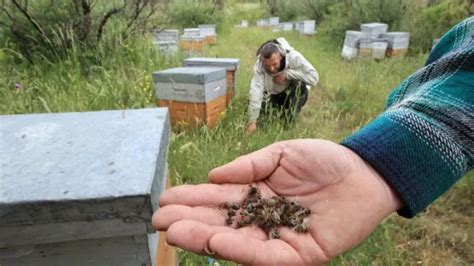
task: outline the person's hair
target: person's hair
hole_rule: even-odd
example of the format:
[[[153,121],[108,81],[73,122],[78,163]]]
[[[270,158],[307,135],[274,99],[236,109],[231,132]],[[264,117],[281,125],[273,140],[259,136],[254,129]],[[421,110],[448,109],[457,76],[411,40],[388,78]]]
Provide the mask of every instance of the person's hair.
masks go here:
[[[261,47],[260,52],[260,56],[265,59],[267,59],[271,57],[274,53],[278,53],[280,52],[276,44],[272,43],[267,43]]]

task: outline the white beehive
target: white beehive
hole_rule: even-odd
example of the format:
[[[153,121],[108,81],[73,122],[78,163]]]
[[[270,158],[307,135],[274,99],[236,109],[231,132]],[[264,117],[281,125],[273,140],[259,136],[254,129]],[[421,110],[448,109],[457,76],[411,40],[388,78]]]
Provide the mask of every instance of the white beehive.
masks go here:
[[[196,37],[200,36],[200,29],[198,28],[187,28],[183,30],[184,32],[183,36],[190,37]]]
[[[308,20],[301,22],[299,26],[299,30],[302,35],[308,35],[308,36],[317,34],[316,33],[316,29],[315,20]]]
[[[268,24],[271,26],[277,26],[279,23],[279,17],[270,17],[268,20]]]
[[[369,23],[361,24],[361,30],[364,35],[365,38],[371,38],[373,39],[381,37],[382,34],[386,32],[387,32],[388,26],[387,24],[383,23],[378,23],[374,22],[376,23]]]
[[[387,50],[387,54],[390,56],[403,56],[407,53],[409,45],[409,40],[410,36],[409,32],[386,32],[388,33],[383,33],[381,36],[387,40],[388,45]]]
[[[387,48],[388,45],[386,40],[382,39],[374,39],[372,43],[372,58],[375,59],[384,59],[385,57],[386,52]]]

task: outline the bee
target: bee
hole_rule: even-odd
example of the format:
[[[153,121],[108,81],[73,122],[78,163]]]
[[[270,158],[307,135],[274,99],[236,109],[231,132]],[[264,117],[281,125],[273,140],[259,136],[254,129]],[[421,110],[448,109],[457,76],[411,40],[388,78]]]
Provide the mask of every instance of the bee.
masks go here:
[[[238,203],[232,202],[225,202],[223,206],[223,208],[228,209],[232,209],[237,210],[241,207],[240,206]]]
[[[271,239],[279,239],[280,237],[280,235],[276,228],[272,228],[269,232],[268,234],[268,238]]]
[[[309,230],[309,224],[307,223],[301,223],[297,225],[296,226],[294,230],[299,233],[307,233]]]

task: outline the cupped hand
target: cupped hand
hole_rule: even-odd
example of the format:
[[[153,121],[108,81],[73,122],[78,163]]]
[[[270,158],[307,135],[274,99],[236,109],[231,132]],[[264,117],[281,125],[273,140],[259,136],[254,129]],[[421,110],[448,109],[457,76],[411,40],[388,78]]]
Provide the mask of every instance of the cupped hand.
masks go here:
[[[355,153],[341,145],[325,140],[302,139],[276,143],[247,155],[238,158],[232,162],[211,171],[209,175],[210,184],[178,186],[166,191],[160,199],[161,208],[154,214],[152,224],[158,230],[166,230],[168,243],[199,254],[208,255],[249,265],[302,265],[307,264],[316,265],[324,263],[361,242],[371,233],[386,216],[400,208],[400,202],[397,196],[378,173]],[[226,201],[240,202],[246,197],[250,184],[258,186],[264,198],[279,195],[298,202],[304,206],[311,209],[309,234],[297,233],[289,228],[279,228],[280,239],[269,239],[264,231],[256,227],[237,228],[226,226],[226,213],[219,208]]]

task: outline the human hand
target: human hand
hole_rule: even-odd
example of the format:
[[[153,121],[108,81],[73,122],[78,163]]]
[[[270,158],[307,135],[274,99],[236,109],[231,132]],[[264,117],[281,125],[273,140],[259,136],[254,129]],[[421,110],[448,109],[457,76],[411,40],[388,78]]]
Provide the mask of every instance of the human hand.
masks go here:
[[[160,200],[161,208],[154,214],[152,222],[154,227],[159,230],[167,230],[167,243],[199,254],[208,255],[249,265],[262,264],[288,265],[321,264],[355,246],[367,237],[385,217],[401,207],[397,196],[376,171],[356,154],[344,146],[323,140],[304,139],[280,142],[239,158],[230,163],[212,170],[209,175],[210,184],[178,186],[164,192]],[[280,238],[269,240],[263,230],[256,227],[233,228],[225,225],[226,215],[219,207],[226,201],[241,202],[247,195],[250,183],[259,187],[264,198],[279,195],[298,202],[311,210],[310,221],[310,230],[308,234],[299,234],[289,228],[279,228]]]
[[[257,124],[254,122],[250,123],[249,123],[246,129],[245,133],[248,135],[252,134],[253,133],[257,130]]]
[[[284,75],[282,74],[280,74],[273,77],[275,83],[280,84],[284,84],[286,81],[286,79]]]

